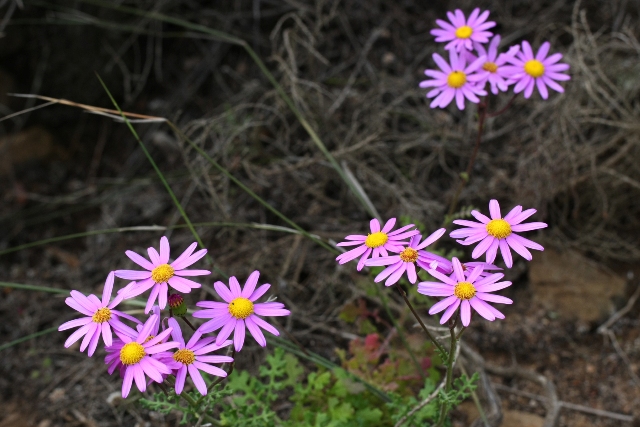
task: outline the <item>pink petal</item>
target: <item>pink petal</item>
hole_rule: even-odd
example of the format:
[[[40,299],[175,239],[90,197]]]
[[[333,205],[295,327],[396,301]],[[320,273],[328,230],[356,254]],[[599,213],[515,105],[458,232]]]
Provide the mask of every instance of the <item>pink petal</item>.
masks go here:
[[[256,325],[257,326],[267,331],[276,336],[279,336],[279,331],[273,326],[262,319],[256,316],[253,315],[246,319],[245,318],[245,323],[247,319],[251,319]]]
[[[152,289],[149,297],[146,304],[145,309],[145,314],[149,313],[151,310],[157,298],[160,291],[160,285],[156,284],[155,284]]]
[[[363,245],[342,254],[337,257],[336,259],[340,264],[344,264],[360,256],[361,255],[369,249],[366,245],[363,244]]]
[[[127,397],[130,391],[132,384],[134,372],[133,374],[133,366],[128,366],[130,367],[125,368],[125,372],[123,381],[122,390],[122,397],[125,398]]]
[[[251,296],[255,289],[259,279],[260,273],[257,269],[255,271],[251,273],[246,282],[244,288],[241,293],[241,296],[245,298],[249,298]]]
[[[271,285],[269,284],[262,284],[258,289],[254,291],[248,299],[253,302],[258,299],[262,296],[267,292]]]
[[[146,279],[151,277],[151,272],[147,271],[124,270],[117,270],[114,272],[117,277],[127,280],[141,280]]]
[[[499,241],[499,245],[502,256],[507,268],[511,268],[513,264],[512,256],[511,253],[508,242],[504,239],[500,239]]]
[[[204,363],[197,360],[192,364],[196,367],[196,368],[212,375],[215,375],[221,377],[225,377],[227,376],[227,372],[217,367],[208,365]],[[233,361],[232,357],[231,359],[230,357],[231,361]]]
[[[469,303],[475,310],[477,312],[483,317],[488,320],[491,321],[495,320],[495,316],[493,314],[490,309],[487,308],[487,304],[477,297],[473,297],[469,302]]]
[[[496,282],[498,280],[502,279],[505,275],[501,273],[495,273],[480,279],[482,280],[478,280],[475,284],[476,289],[484,285]]]
[[[524,258],[530,262],[532,258],[532,254],[521,244],[515,239],[513,239],[512,235],[511,235],[506,238],[506,240],[510,247]]]
[[[489,208],[492,220],[501,219],[502,219],[500,208],[498,201],[494,199],[492,199],[489,204]]]
[[[67,348],[69,347],[77,341],[82,337],[86,335],[91,328],[92,330],[92,326],[95,325],[92,321],[77,330],[70,336],[68,338],[65,342],[64,346]]]
[[[186,365],[183,365],[178,371],[176,376],[175,389],[176,394],[181,394],[182,390],[183,391],[186,378],[187,372],[188,369]]]
[[[482,300],[489,302],[505,304],[513,304],[512,300],[503,296],[486,293],[479,292],[476,296]]]
[[[216,291],[224,301],[225,301],[229,303],[235,298],[231,292],[223,282],[219,281],[218,281],[214,283],[214,287]]]
[[[236,351],[238,352],[242,349],[244,342],[246,330],[245,327],[245,322],[241,319],[237,319],[234,335],[234,346]]]
[[[126,252],[125,250],[125,255],[135,263],[144,268],[147,270],[152,271],[155,267],[153,264],[140,255],[135,252],[128,250]]]
[[[451,296],[440,301],[435,304],[430,308],[429,313],[430,314],[432,315],[438,313],[451,305],[455,303],[455,301],[459,301],[459,299],[454,295]]]
[[[106,347],[108,347],[112,345],[112,333],[110,325],[108,322],[104,322],[103,324],[102,322],[101,330],[104,343]]]
[[[359,261],[357,265],[357,271],[361,271],[365,264],[372,251],[372,248],[367,248],[363,255]]]
[[[266,347],[266,340],[263,334],[260,329],[254,321],[255,317],[250,315],[245,321],[246,326],[250,333],[256,341],[261,347]]]
[[[520,244],[526,247],[531,249],[543,251],[544,249],[542,246],[537,243],[523,237],[516,234],[513,234],[508,237],[512,237],[513,240],[517,240]]]
[[[456,299],[446,310],[443,314],[440,321],[440,324],[444,324],[448,321],[458,308],[461,302],[459,299]]]
[[[394,226],[396,222],[396,218],[390,218],[385,224],[381,231],[385,233],[389,233]]]
[[[93,311],[89,310],[82,306],[79,302],[74,299],[70,297],[69,297],[65,299],[65,303],[70,307],[84,315],[92,317],[95,312],[95,310]]]
[[[491,219],[486,216],[475,210],[471,210],[471,215],[475,217],[477,220],[486,225]]]
[[[448,297],[452,295],[454,290],[452,286],[444,284],[436,284],[436,282],[419,282],[417,291],[422,294],[429,296],[439,296]]]
[[[170,248],[168,240],[164,235],[160,240],[160,263],[163,264],[167,264],[169,261],[170,252]]]
[[[512,282],[508,281],[502,281],[504,282],[500,282],[479,286],[475,286],[478,293],[475,295],[479,295],[481,293],[495,292],[495,291],[503,289],[508,287],[512,285]]]
[[[93,313],[100,308],[100,304],[96,304],[96,303],[91,301],[91,300],[81,293],[73,289],[70,293],[71,297],[75,300],[86,309]]]
[[[208,275],[212,273],[208,270],[177,270],[179,271],[175,271],[175,275],[180,276],[184,276],[188,277],[193,276],[197,276]]]
[[[460,311],[461,318],[463,326],[467,327],[470,323],[471,315],[470,304],[468,300],[465,300],[461,302]]]
[[[517,232],[523,232],[530,231],[538,229],[546,228],[548,224],[541,222],[530,222],[532,223],[521,224],[515,225],[511,227],[512,231]]]
[[[410,282],[410,283],[415,284],[417,280],[417,276],[416,272],[415,265],[414,263],[407,263],[407,268],[406,266],[407,271],[407,275]]]
[[[370,227],[371,233],[379,232],[380,230],[380,224],[378,220],[374,218],[370,222]]]
[[[203,396],[207,394],[207,387],[200,373],[197,368],[194,364],[189,364],[188,369],[189,373],[194,384],[198,390]]]
[[[476,259],[486,252],[494,241],[495,239],[493,236],[487,235],[475,248],[472,253],[472,259]]]
[[[162,262],[160,262],[160,256],[154,247],[149,247],[147,250],[148,254],[153,265],[157,266],[162,264]]]
[[[73,328],[86,325],[88,323],[92,322],[92,318],[90,317],[84,317],[82,318],[76,319],[66,322],[59,326],[58,331],[62,331]]]
[[[85,336],[84,337],[80,347],[80,352],[83,352],[87,347],[90,343],[96,333],[99,337],[100,332],[100,328],[99,324],[94,323],[90,323],[92,324],[89,324],[89,328]]]
[[[407,263],[402,263],[387,279],[385,282],[385,286],[390,286],[398,282],[406,270]]]
[[[187,260],[191,255],[197,246],[197,242],[193,242],[172,264],[171,262],[171,266],[176,270],[184,268],[184,266],[182,266],[183,261]]]
[[[464,271],[460,262],[455,256],[452,260],[453,268],[455,276],[457,282],[464,282],[465,278]]]
[[[224,325],[218,335],[216,340],[216,344],[220,344],[228,338],[234,330],[237,322],[237,319],[231,317]]]
[[[494,262],[496,257],[500,239],[493,238],[493,240],[486,253],[486,262],[488,263],[492,263]]]

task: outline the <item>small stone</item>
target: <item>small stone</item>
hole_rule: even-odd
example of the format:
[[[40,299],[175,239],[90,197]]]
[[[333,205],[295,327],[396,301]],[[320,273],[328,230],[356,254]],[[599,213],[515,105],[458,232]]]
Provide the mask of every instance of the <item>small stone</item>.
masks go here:
[[[61,388],[56,388],[50,393],[48,397],[51,402],[55,403],[65,398],[65,389]]]
[[[623,297],[627,280],[575,251],[558,252],[549,248],[540,254],[536,254],[530,264],[530,282],[534,297],[539,302],[548,309],[558,313],[559,317],[567,319],[576,318],[581,321],[592,323],[601,321],[615,311],[614,299]]]
[[[537,415],[525,412],[512,410],[508,410],[503,413],[503,419],[501,427],[542,427],[544,424],[544,418]]]

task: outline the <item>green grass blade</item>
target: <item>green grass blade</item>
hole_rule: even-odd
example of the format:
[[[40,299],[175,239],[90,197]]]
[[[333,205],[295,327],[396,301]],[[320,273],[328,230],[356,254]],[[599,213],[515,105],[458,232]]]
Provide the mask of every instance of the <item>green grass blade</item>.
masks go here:
[[[97,235],[137,231],[163,231],[173,229],[188,228],[187,224],[178,224],[171,226],[157,226],[159,225],[125,227],[95,230],[54,237],[24,244],[10,248],[5,249],[0,251],[0,256],[26,249],[57,242]],[[286,233],[304,235],[301,231],[291,228],[268,224],[250,223],[216,222],[204,222],[200,223],[193,223],[193,227],[228,227],[251,228],[264,230],[275,231]],[[311,235],[317,239],[321,239],[319,236]]]
[[[146,11],[101,0],[79,0],[82,2],[131,14],[172,24],[207,34],[221,41],[240,46],[246,51],[263,73],[309,135],[314,143],[327,159],[366,211],[373,217],[381,221],[374,209],[372,209],[345,173],[316,132],[283,88],[258,55],[245,40],[223,32],[201,25],[153,11]]]
[[[44,335],[57,331],[58,327],[53,327],[25,336],[10,342],[0,345],[0,351],[7,349],[22,342]]]
[[[198,243],[202,249],[206,249],[205,246],[190,220],[181,204],[175,195],[163,174],[153,159],[131,123],[123,112],[103,81],[97,73],[96,74],[103,88],[106,92],[114,106],[118,111],[129,129],[134,136],[146,156],[159,177],[180,213],[182,217]],[[213,260],[207,252],[206,257],[214,269],[225,278],[229,277],[214,264]]]
[[[326,243],[313,236],[263,199],[250,189],[234,176],[225,168],[220,165],[216,160],[211,157],[179,129],[176,125],[169,121],[167,121],[168,125],[179,135],[186,141],[202,156],[217,169],[231,180],[242,189],[277,216],[300,232],[301,233],[326,249],[334,253],[339,253],[337,250]]]
[[[48,287],[44,286],[30,285],[6,282],[0,282],[0,287],[11,288],[16,289],[45,292],[57,294],[62,294],[69,295],[69,290]]]

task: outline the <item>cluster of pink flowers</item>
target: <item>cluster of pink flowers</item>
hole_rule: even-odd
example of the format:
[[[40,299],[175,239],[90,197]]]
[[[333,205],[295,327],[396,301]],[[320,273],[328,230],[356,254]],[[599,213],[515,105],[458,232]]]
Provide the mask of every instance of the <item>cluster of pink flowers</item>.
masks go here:
[[[470,324],[472,308],[487,320],[503,319],[504,315],[488,303],[512,304],[511,299],[491,293],[511,285],[510,281],[500,281],[505,274],[494,272],[502,269],[494,264],[499,249],[506,267],[510,269],[513,265],[512,249],[529,262],[533,257],[528,249],[545,250],[542,246],[515,233],[545,228],[547,224],[540,222],[521,223],[535,213],[535,209],[523,210],[522,206],[516,206],[503,218],[497,199],[489,202],[490,218],[475,210],[470,213],[480,222],[454,219],[453,223],[464,227],[451,232],[449,236],[464,246],[478,243],[472,253],[473,260],[486,253],[485,262],[474,261],[462,263],[454,256],[451,261],[424,249],[445,234],[445,228],[437,230],[423,240],[419,231],[411,224],[394,231],[395,218],[389,219],[381,230],[379,220],[371,219],[370,228],[371,232],[367,235],[349,235],[338,246],[359,246],[338,256],[337,260],[341,265],[360,256],[358,271],[364,266],[387,266],[375,279],[375,283],[385,280],[386,287],[395,284],[405,275],[411,284],[417,283],[417,268],[420,267],[440,282],[424,281],[417,284],[417,292],[428,296],[445,298],[432,306],[429,313],[433,315],[445,310],[440,320],[441,325],[447,322],[459,308],[461,321],[465,327]]]
[[[569,69],[569,65],[558,62],[563,58],[561,53],[549,55],[550,43],[545,41],[535,54],[527,41],[509,48],[505,52],[499,53],[500,36],[488,31],[497,24],[492,21],[488,21],[489,11],[480,12],[480,8],[475,8],[467,19],[462,11],[448,12],[449,22],[442,20],[435,20],[439,27],[430,31],[436,37],[435,41],[448,43],[443,48],[449,52],[449,63],[437,53],[433,53],[433,59],[441,70],[426,70],[425,74],[432,79],[420,82],[420,88],[432,88],[425,95],[429,98],[434,98],[430,105],[431,108],[448,106],[454,99],[459,109],[464,110],[466,100],[476,103],[480,102],[479,96],[487,95],[485,88],[488,83],[493,94],[507,91],[510,85],[514,85],[514,93],[524,92],[525,98],[529,98],[536,87],[543,99],[548,99],[548,87],[560,93],[565,90],[556,82],[570,80],[569,75],[562,73]],[[488,49],[483,45],[488,43]]]
[[[236,353],[243,348],[247,329],[260,346],[266,346],[266,340],[261,328],[277,336],[279,331],[264,320],[262,316],[286,316],[290,314],[283,304],[275,302],[257,303],[270,287],[268,283],[257,287],[260,272],[255,271],[249,276],[243,290],[235,276],[229,279],[230,289],[218,280],[213,287],[224,302],[202,301],[195,304],[206,309],[193,313],[193,317],[211,319],[197,328],[186,343],[176,318],[187,314],[183,297],[176,293],[169,295],[169,287],[184,294],[203,286],[185,277],[210,275],[209,270],[186,269],[206,255],[206,249],[194,252],[198,244],[194,243],[171,263],[168,238],[161,237],[159,253],[154,247],[148,249],[149,260],[132,251],[126,251],[126,256],[146,271],[116,270],[108,274],[100,301],[94,294],[86,296],[74,289],[66,300],[68,306],[86,316],[66,322],[59,327],[60,331],[78,327],[64,343],[67,348],[82,338],[80,352],[88,348],[88,356],[93,356],[101,336],[107,353],[105,360],[111,375],[117,368],[123,381],[122,396],[127,397],[134,381],[141,393],[147,389],[147,376],[152,382],[163,383],[168,376],[176,377],[172,384],[177,395],[183,391],[187,373],[202,396],[207,394],[207,386],[201,372],[224,378],[228,372],[211,364],[233,363],[233,356],[210,354],[233,343]],[[143,322],[115,308],[124,300],[143,294],[151,289],[145,310],[149,317]],[[133,281],[118,291],[112,300],[115,277]],[[161,311],[169,305],[169,317],[162,320]],[[222,328],[218,335],[204,336]],[[130,321],[133,327],[126,324],[122,320]]]

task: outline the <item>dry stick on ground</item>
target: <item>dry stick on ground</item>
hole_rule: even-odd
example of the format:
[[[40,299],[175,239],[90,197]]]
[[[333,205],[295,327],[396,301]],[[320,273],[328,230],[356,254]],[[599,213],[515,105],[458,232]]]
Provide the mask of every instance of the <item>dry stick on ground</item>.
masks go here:
[[[640,296],[640,286],[638,286],[636,290],[627,303],[623,308],[615,313],[604,323],[597,329],[597,332],[609,338],[616,352],[626,365],[635,384],[640,387],[640,379],[633,369],[630,361],[627,355],[621,347],[614,333],[610,328],[621,318],[630,311]]]
[[[505,367],[491,365],[485,364],[485,369],[492,374],[508,377],[519,377],[537,383],[545,389],[546,397],[545,404],[547,411],[545,418],[544,427],[555,427],[561,407],[554,383],[549,379],[542,375],[535,372],[516,365]]]
[[[471,427],[486,427],[485,420],[490,426],[501,425],[503,417],[501,401],[495,390],[485,369],[485,360],[481,355],[462,342],[460,345],[463,357],[459,363],[468,365],[470,371],[476,372],[479,375],[478,386],[474,392],[482,398],[484,405],[481,410],[485,413],[485,418],[480,418],[474,421]]]
[[[632,422],[635,418],[632,416],[604,410],[596,409],[582,405],[575,404],[563,401],[559,401],[559,405],[563,408],[598,416],[614,419],[627,422]],[[547,399],[546,397],[499,384],[494,383],[493,386],[498,390],[521,396],[538,400],[546,404]]]

